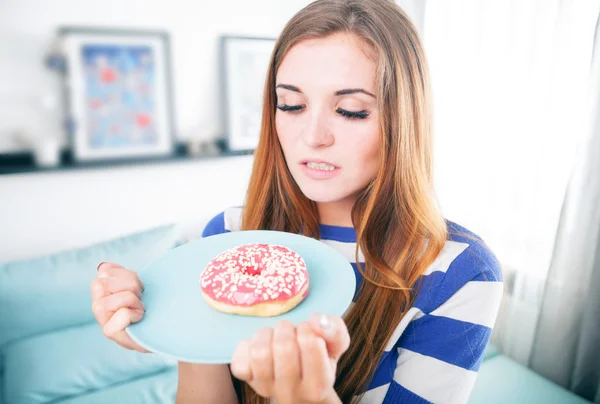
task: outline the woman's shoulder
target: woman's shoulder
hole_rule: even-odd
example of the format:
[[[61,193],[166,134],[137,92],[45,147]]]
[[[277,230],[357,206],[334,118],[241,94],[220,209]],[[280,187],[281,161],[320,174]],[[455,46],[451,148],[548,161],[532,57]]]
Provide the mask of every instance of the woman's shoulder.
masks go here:
[[[453,275],[457,272],[469,280],[488,281],[502,281],[502,270],[500,261],[491,249],[481,237],[468,229],[452,221],[446,220],[448,232],[448,238],[445,246],[443,252],[449,252],[449,254],[445,254],[450,271],[446,271],[446,276]]]
[[[235,207],[230,207],[212,217],[206,225],[201,236],[206,237],[227,232],[239,231],[241,228],[241,224],[242,206],[233,206]]]
[[[448,303],[453,299],[479,305],[481,301],[492,300],[498,300],[502,293],[503,283],[501,264],[495,255],[482,238],[465,228],[453,222],[447,221],[448,233],[448,238],[442,250],[420,279],[416,299],[413,305],[425,313],[431,313]]]

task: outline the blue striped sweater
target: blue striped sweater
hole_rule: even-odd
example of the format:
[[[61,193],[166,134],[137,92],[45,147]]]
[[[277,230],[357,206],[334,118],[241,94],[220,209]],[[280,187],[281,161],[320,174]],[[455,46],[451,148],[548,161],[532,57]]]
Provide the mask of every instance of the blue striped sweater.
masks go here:
[[[442,251],[421,278],[419,291],[413,305],[400,322],[389,340],[367,391],[359,403],[466,403],[471,391],[498,312],[503,289],[502,277],[499,263],[493,254],[477,236],[452,222],[447,222],[450,235]],[[362,279],[355,262],[356,234],[353,228],[320,225],[321,241],[335,248],[351,262],[359,285]],[[204,237],[240,229],[241,208],[230,208],[213,218],[202,232]],[[466,234],[476,240],[456,234]],[[359,260],[364,260],[359,251]]]

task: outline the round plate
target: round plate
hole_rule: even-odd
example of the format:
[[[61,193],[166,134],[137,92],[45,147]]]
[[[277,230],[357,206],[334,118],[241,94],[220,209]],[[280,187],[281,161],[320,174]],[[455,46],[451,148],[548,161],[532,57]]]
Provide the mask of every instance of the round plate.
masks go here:
[[[221,234],[193,241],[173,249],[140,271],[138,275],[145,287],[142,300],[147,310],[141,322],[130,325],[126,330],[133,340],[146,349],[179,361],[194,363],[215,364],[230,363],[235,349],[241,340],[251,338],[259,328],[272,327],[280,320],[287,319],[296,324],[308,320],[314,312],[341,316],[350,305],[355,291],[355,276],[352,266],[344,256],[332,247],[314,239],[294,234],[274,231],[240,231]],[[209,261],[224,250],[247,243],[266,243],[283,245],[297,252],[305,261],[309,275],[309,294],[300,304],[290,311],[278,316],[269,318],[245,316],[222,313],[207,305],[201,295],[199,279]]]

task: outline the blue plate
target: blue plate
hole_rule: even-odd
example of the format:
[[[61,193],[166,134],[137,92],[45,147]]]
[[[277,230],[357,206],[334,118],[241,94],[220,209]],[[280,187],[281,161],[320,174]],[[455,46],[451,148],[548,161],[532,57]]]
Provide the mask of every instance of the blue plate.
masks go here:
[[[353,268],[345,257],[332,247],[314,239],[289,233],[270,231],[242,231],[221,234],[193,241],[171,250],[138,273],[145,286],[142,300],[146,308],[144,318],[138,323],[130,325],[126,330],[133,340],[146,349],[179,361],[194,363],[215,364],[230,363],[235,349],[240,341],[252,337],[259,328],[272,327],[280,320],[287,319],[296,324],[308,320],[313,312],[341,316],[349,306],[354,295],[356,282]],[[201,295],[199,279],[208,262],[225,250],[243,244],[257,242],[283,245],[299,253],[306,262],[310,280],[309,294],[300,304],[290,311],[279,316],[266,318],[235,315],[219,312],[207,305]]]

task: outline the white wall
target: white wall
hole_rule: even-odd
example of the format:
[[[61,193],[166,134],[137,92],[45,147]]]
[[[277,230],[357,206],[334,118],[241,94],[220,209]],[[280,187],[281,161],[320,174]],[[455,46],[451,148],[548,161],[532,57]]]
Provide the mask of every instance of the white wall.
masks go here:
[[[239,156],[199,161],[88,170],[0,176],[0,262],[36,256],[80,246],[168,223],[179,223],[182,236],[198,236],[209,219],[227,207],[242,204],[253,160],[252,156]]]

